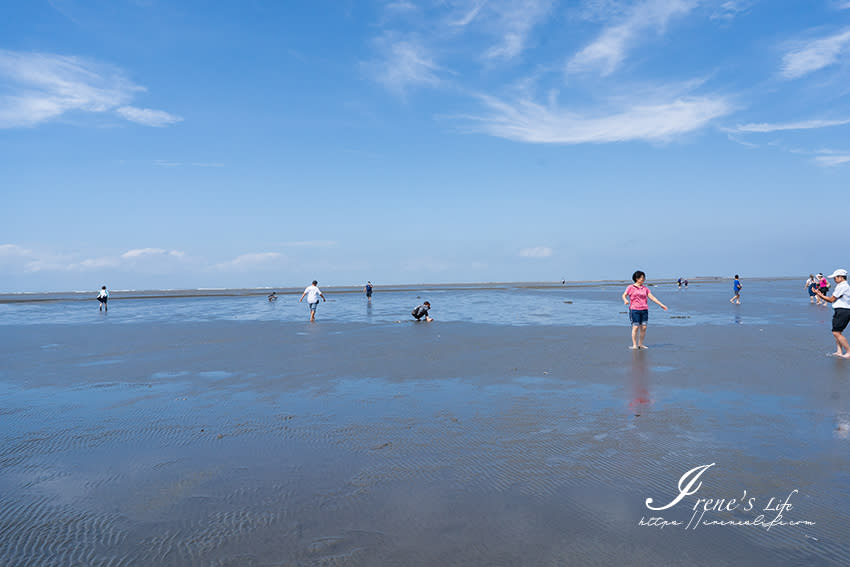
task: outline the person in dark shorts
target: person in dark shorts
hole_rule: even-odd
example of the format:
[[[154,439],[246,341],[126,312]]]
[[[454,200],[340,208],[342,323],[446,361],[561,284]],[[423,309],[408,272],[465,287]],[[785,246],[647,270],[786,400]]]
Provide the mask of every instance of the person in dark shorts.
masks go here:
[[[742,285],[739,279],[739,275],[736,274],[733,281],[733,297],[729,300],[731,304],[732,303],[740,304],[740,293]]]
[[[268,300],[269,302],[273,302],[277,300],[277,298],[276,291],[274,291],[268,296]]]
[[[430,303],[426,300],[423,304],[415,308],[410,314],[417,320],[415,321],[420,321],[424,318],[425,322],[430,322],[434,320],[429,316],[429,311],[431,307]]]
[[[373,286],[370,281],[366,281],[368,282],[364,288],[365,293],[368,301],[371,302],[371,300],[373,292]]]
[[[821,295],[827,295],[830,286],[828,280],[821,272],[817,274],[818,281],[817,288]]]
[[[646,277],[643,271],[638,270],[634,272],[632,279],[634,284],[628,286],[622,296],[625,305],[629,306],[629,314],[632,327],[631,337],[633,344],[630,349],[646,349],[644,342],[647,327],[648,317],[648,299],[657,304],[666,311],[667,307],[653,296],[648,287],[644,285]]]
[[[99,303],[99,311],[102,310],[108,311],[108,299],[109,295],[106,287],[104,284],[98,294],[97,299]]]
[[[818,289],[815,290],[816,295],[825,302],[833,304],[834,312],[832,323],[832,331],[836,344],[836,350],[833,355],[839,357],[850,359],[850,346],[847,339],[843,336],[843,332],[850,322],[850,284],[847,283],[847,271],[844,269],[837,269],[829,276],[835,280],[836,286],[831,297],[826,296]]]

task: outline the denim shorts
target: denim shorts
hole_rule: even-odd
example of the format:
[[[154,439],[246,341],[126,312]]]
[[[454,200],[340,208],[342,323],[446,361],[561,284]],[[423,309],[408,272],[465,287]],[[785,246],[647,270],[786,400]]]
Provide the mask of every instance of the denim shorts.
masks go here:
[[[635,310],[629,309],[629,315],[632,325],[646,325],[648,321],[648,309],[640,310]]]
[[[310,303],[308,304],[310,309],[310,311],[315,312],[318,305],[318,302],[314,302],[316,303]]]

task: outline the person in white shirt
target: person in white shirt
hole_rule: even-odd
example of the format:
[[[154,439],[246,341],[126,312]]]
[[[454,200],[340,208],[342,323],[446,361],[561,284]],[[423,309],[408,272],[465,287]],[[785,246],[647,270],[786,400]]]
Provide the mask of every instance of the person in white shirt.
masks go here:
[[[310,321],[314,323],[315,319],[316,309],[319,301],[319,297],[321,297],[322,301],[326,301],[325,297],[317,286],[317,280],[313,280],[312,284],[305,289],[299,301],[301,303],[306,295],[310,309]]]
[[[811,273],[805,284],[807,292],[810,297],[810,303],[815,303],[815,296],[813,288],[816,287],[817,281],[814,275]],[[818,298],[818,303],[820,301]]]
[[[814,290],[816,295],[825,302],[833,304],[834,312],[832,323],[832,333],[836,342],[836,352],[831,354],[840,357],[850,359],[850,345],[842,333],[850,322],[850,284],[847,283],[847,270],[843,269],[837,269],[829,277],[834,279],[836,283],[832,296],[828,297],[816,288]]]
[[[109,295],[106,287],[104,284],[98,294],[97,299],[99,303],[99,310],[108,310],[108,303],[107,305]]]

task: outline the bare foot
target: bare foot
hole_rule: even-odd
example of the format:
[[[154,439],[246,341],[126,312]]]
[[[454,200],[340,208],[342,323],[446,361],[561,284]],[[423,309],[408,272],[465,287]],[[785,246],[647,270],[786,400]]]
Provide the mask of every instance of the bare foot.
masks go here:
[[[850,352],[840,355],[836,355],[839,356],[846,359],[850,359]]]
[[[827,356],[844,357],[844,356],[841,351],[836,351],[838,352],[833,352],[827,353]]]
[[[639,347],[635,345],[633,345],[628,348],[631,350],[637,350]]]
[[[647,349],[649,348],[645,345],[639,345],[638,349]]]

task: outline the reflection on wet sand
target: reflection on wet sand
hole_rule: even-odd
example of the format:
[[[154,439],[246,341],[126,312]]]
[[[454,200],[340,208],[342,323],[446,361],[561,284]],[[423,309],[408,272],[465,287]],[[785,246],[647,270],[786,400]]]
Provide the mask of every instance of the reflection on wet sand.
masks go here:
[[[635,417],[638,417],[648,410],[651,403],[649,388],[649,378],[647,370],[647,358],[650,354],[643,350],[631,351],[631,363],[629,376],[632,395],[629,405],[633,410]]]

